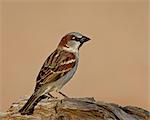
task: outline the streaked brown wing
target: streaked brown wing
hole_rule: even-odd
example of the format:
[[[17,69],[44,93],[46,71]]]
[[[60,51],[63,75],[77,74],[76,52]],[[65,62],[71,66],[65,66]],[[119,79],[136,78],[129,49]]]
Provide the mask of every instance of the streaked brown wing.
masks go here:
[[[55,50],[46,60],[43,65],[38,75],[37,80],[36,86],[35,90],[36,90],[44,84],[58,80],[59,78],[63,76],[67,73],[74,67],[76,62],[75,55],[72,53],[65,51]],[[69,61],[71,62],[66,62]]]

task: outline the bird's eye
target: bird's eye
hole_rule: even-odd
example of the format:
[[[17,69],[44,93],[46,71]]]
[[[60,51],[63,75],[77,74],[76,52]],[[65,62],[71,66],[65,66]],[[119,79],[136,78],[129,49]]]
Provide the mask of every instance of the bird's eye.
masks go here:
[[[76,38],[77,37],[72,37],[72,40],[75,40]]]

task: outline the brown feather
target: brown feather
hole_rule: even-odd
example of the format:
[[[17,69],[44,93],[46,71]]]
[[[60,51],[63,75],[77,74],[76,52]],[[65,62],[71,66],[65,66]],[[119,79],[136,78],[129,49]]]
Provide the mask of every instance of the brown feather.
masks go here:
[[[70,52],[68,52],[64,50],[56,49],[46,60],[43,65],[38,75],[35,90],[36,91],[44,84],[56,81],[57,80],[61,77],[68,73],[74,66],[76,61],[68,64],[66,64],[62,65],[60,64],[65,62],[76,58],[74,54]],[[61,72],[62,71],[64,72]]]

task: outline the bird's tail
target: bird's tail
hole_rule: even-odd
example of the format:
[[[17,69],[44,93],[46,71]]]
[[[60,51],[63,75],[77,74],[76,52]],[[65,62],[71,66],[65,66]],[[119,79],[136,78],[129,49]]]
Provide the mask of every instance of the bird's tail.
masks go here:
[[[34,92],[30,98],[29,98],[27,102],[19,111],[22,115],[28,114],[27,115],[33,114],[34,108],[37,104],[38,102],[45,98],[45,95],[39,96],[39,95],[35,93]]]

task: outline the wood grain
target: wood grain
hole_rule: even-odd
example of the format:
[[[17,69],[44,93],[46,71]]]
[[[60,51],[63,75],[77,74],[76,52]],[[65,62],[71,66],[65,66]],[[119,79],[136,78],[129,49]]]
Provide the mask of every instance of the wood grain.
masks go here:
[[[18,102],[13,103],[6,113],[0,113],[0,120],[150,120],[150,112],[138,107],[130,106],[123,107],[113,103],[107,103],[93,100],[95,99],[93,98],[67,98],[65,99],[46,99],[40,102],[35,108],[34,114],[32,115],[21,115],[21,114],[17,112],[25,103],[27,100],[28,99],[23,99],[18,101]]]

